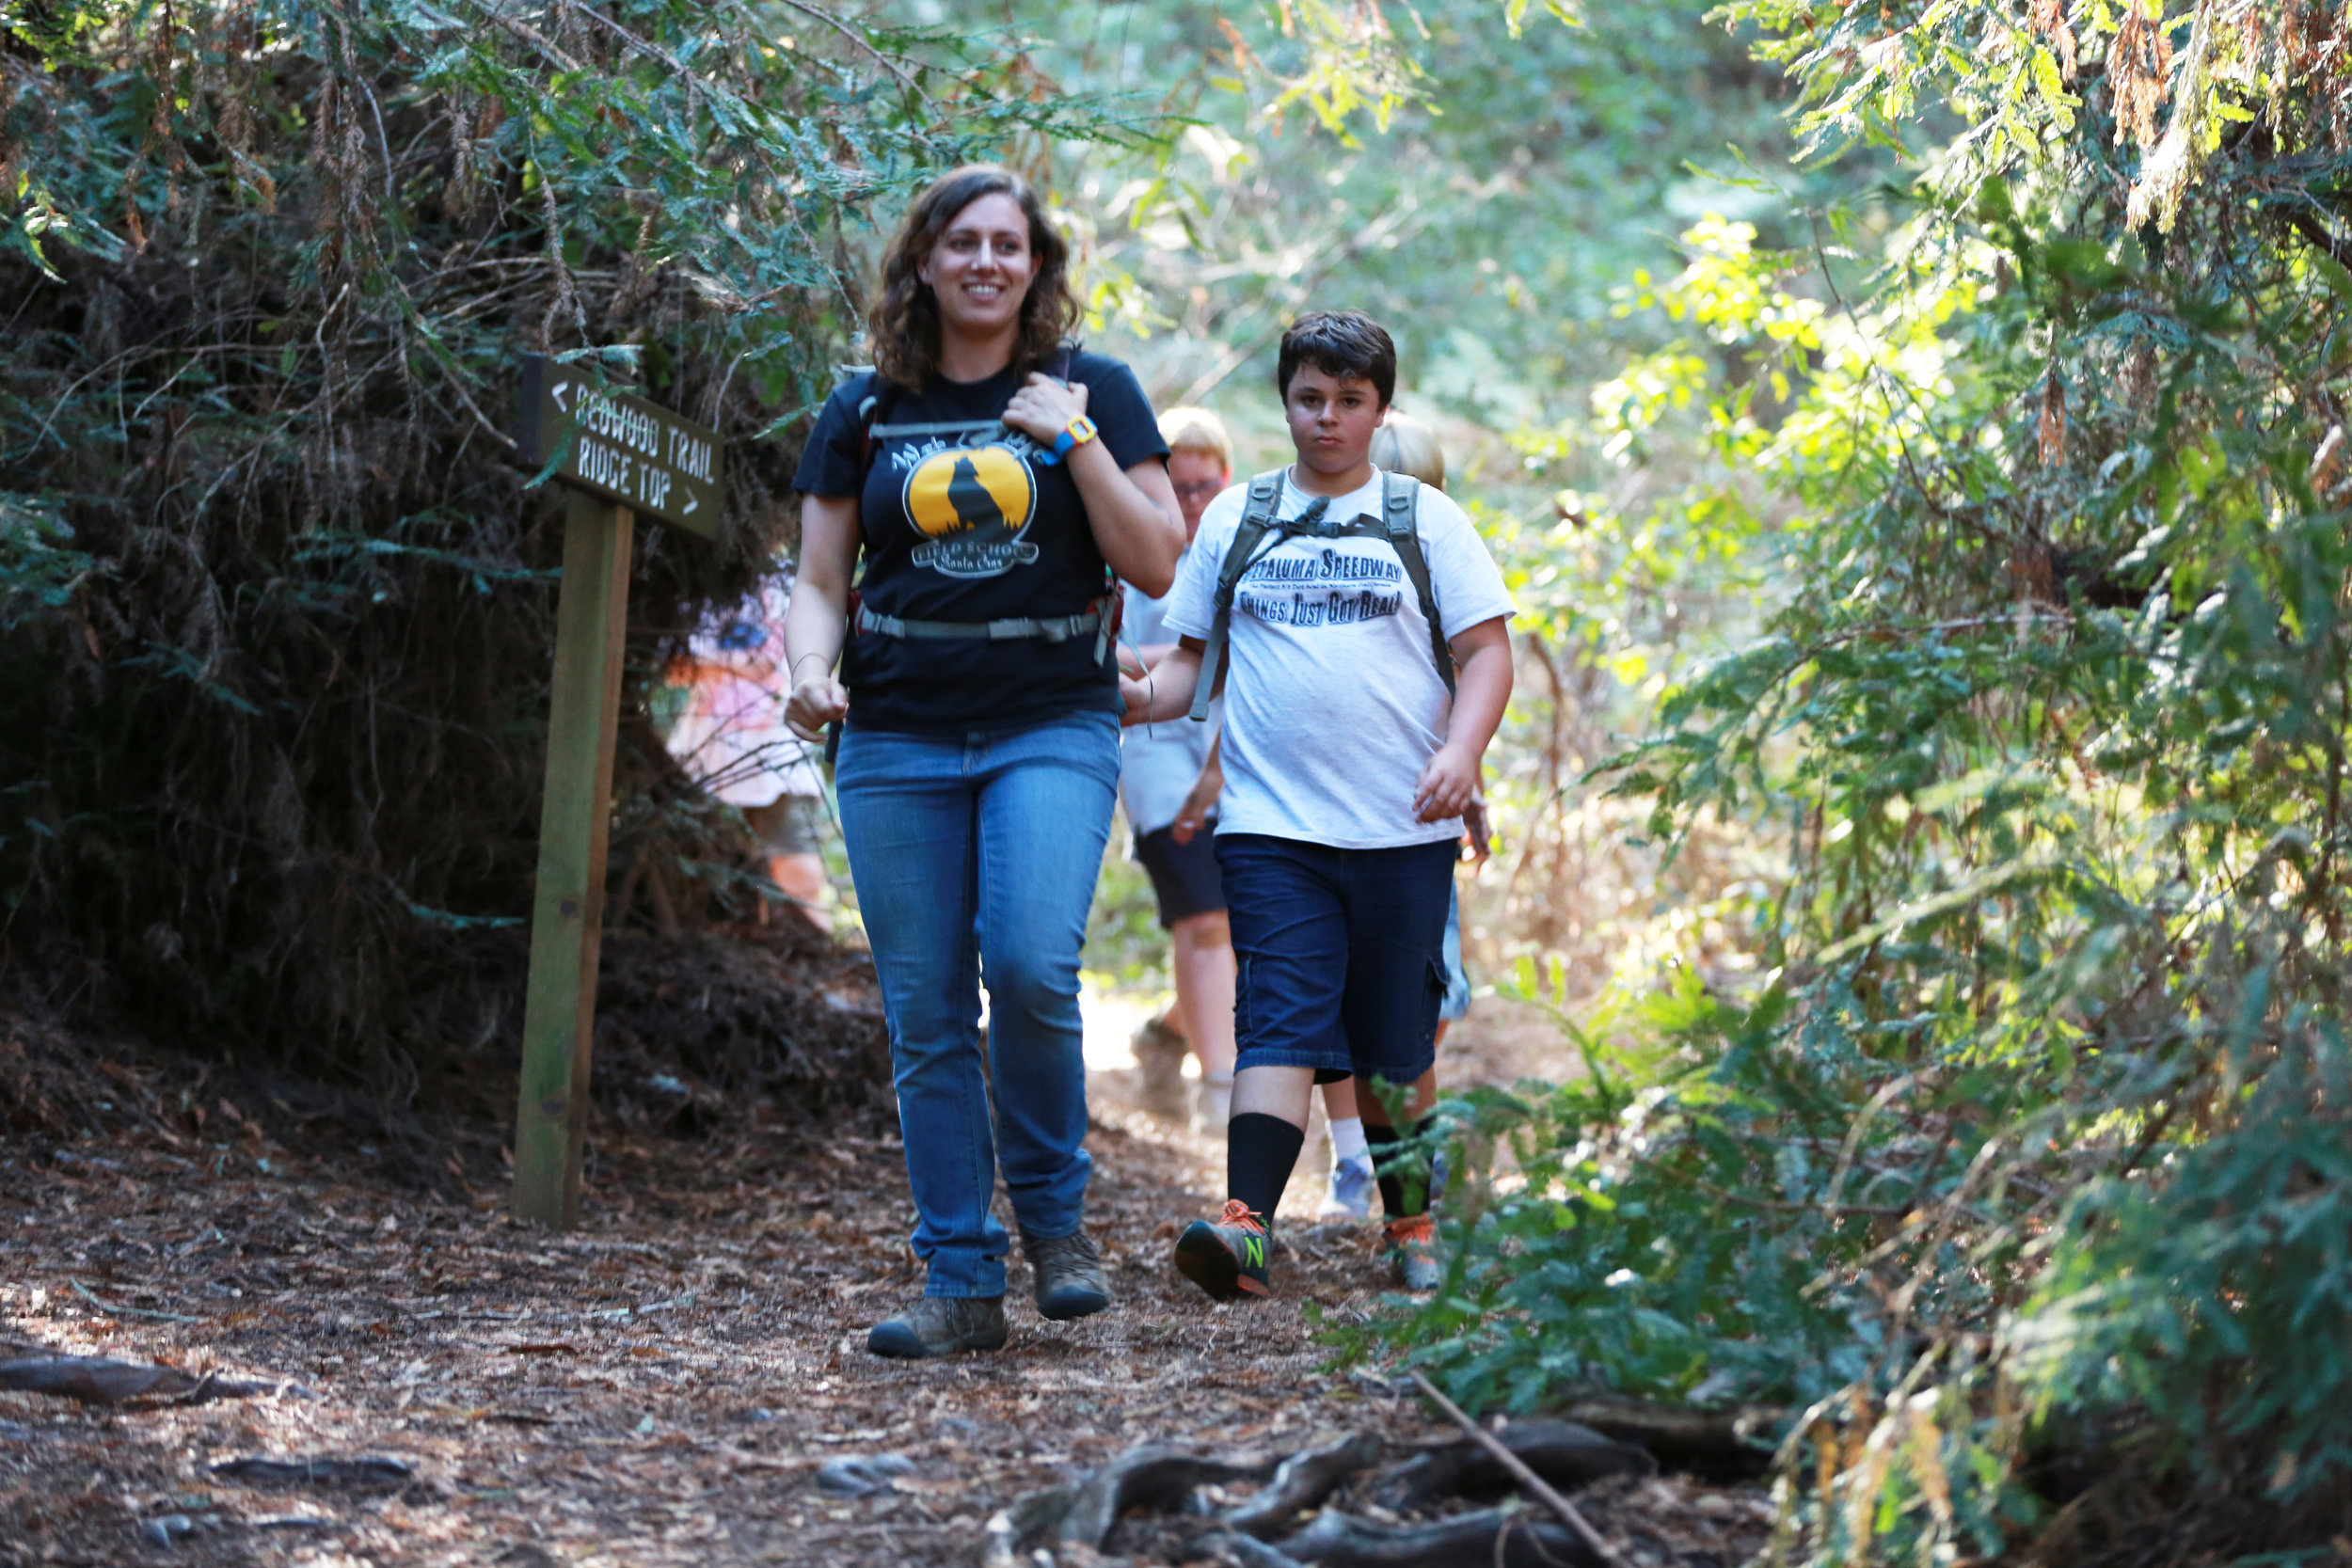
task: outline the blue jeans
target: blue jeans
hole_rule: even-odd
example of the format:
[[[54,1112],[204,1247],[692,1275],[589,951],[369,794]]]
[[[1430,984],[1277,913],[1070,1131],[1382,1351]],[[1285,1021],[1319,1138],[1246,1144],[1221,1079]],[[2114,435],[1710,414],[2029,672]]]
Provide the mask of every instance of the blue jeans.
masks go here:
[[[1436,1025],[1447,984],[1442,950],[1456,847],[1453,840],[1383,848],[1347,849],[1258,834],[1220,833],[1216,839],[1238,972],[1236,1009],[1237,1071],[1263,1067],[1308,1067],[1327,1076],[1349,1073],[1408,1085],[1434,1065]]]
[[[839,750],[836,782],[844,843],[883,995],[909,1176],[918,1216],[913,1245],[929,1268],[928,1295],[986,1298],[1005,1292],[1007,1233],[990,1212],[998,1165],[1021,1226],[1042,1239],[1077,1230],[1090,1161],[1081,1144],[1088,1125],[1078,974],[1086,925],[1112,816],[1120,758],[1118,716],[1089,711],[1025,729],[946,737],[849,726]],[[991,1002],[987,1073],[978,1046],[978,983],[984,972]]]

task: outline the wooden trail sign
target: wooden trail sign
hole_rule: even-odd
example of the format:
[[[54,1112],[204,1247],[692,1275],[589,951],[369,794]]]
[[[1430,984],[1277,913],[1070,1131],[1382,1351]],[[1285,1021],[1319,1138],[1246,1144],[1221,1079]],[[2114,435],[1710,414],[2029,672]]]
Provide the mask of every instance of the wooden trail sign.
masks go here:
[[[611,809],[611,791],[635,511],[715,539],[723,502],[720,443],[714,433],[631,394],[596,387],[592,379],[536,356],[525,358],[517,456],[535,471],[561,455],[551,477],[568,489],[515,1148],[514,1211],[517,1217],[565,1229],[577,1224],[582,1145],[586,1121]]]
[[[537,356],[524,358],[519,426],[516,432],[519,460],[537,470],[561,454],[551,478],[715,541],[723,495],[723,447],[715,433],[629,392],[598,385],[596,376]]]

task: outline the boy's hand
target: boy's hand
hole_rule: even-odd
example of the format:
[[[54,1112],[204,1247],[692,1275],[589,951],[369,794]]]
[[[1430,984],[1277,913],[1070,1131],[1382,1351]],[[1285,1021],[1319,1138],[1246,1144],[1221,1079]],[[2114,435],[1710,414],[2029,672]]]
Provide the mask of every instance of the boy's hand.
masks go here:
[[[1009,402],[1001,417],[1004,423],[1049,448],[1073,420],[1087,411],[1089,388],[1083,384],[1066,384],[1034,371]]]
[[[822,740],[824,726],[845,716],[849,699],[846,688],[827,673],[803,681],[795,687],[786,704],[785,717],[787,727],[803,741],[817,742]]]
[[[1121,721],[1123,726],[1133,726],[1148,722],[1152,699],[1152,686],[1148,678],[1134,678],[1122,673],[1119,683],[1123,707]]]
[[[1479,758],[1448,746],[1440,749],[1424,767],[1417,783],[1414,800],[1418,820],[1428,824],[1461,816],[1477,798],[1480,779]]]
[[[1200,774],[1170,827],[1171,839],[1179,845],[1186,845],[1205,827],[1220,798],[1223,781],[1221,769],[1213,760]]]

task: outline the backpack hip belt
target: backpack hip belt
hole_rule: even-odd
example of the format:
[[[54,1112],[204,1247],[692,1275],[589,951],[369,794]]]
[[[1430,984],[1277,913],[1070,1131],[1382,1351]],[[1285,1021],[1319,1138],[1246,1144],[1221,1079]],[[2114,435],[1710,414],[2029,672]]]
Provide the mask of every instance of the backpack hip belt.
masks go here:
[[[1188,717],[1203,722],[1225,665],[1233,601],[1240,580],[1261,556],[1260,546],[1272,534],[1276,547],[1290,537],[1368,537],[1385,540],[1393,549],[1413,589],[1430,634],[1432,661],[1450,697],[1456,689],[1454,663],[1445,637],[1417,526],[1420,482],[1408,475],[1384,472],[1382,515],[1378,519],[1361,515],[1348,523],[1333,523],[1316,508],[1298,518],[1276,522],[1285,472],[1279,469],[1256,476],[1249,483],[1244,513],[1219,571],[1215,595],[1212,629],[1204,643],[1201,669]]]
[[[1099,664],[1107,650],[1108,639],[1115,634],[1117,616],[1105,613],[1103,600],[1076,615],[1046,618],[1018,617],[978,622],[949,622],[899,618],[877,612],[860,602],[850,618],[853,631],[910,639],[1008,641],[1041,641],[1055,644],[1092,633],[1096,641],[1095,659]]]

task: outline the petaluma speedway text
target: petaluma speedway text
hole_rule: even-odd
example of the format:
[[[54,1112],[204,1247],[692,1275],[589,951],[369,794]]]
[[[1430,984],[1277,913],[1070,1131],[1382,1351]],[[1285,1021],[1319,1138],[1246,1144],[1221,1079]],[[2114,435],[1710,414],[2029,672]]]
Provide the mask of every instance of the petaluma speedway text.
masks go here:
[[[1242,584],[1252,586],[1308,582],[1359,581],[1398,582],[1404,576],[1401,564],[1394,560],[1327,547],[1309,555],[1275,555],[1256,561],[1243,575]]]

